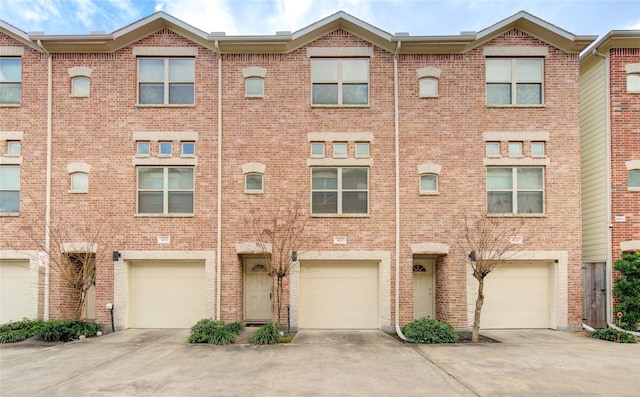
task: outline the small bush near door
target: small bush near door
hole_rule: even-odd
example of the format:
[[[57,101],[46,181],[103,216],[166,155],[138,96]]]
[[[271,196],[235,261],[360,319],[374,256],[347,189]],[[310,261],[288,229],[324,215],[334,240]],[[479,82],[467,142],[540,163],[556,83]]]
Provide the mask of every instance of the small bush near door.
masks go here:
[[[78,320],[71,320],[62,319],[58,320],[53,320],[45,322],[38,328],[35,334],[35,339],[46,342],[67,342],[82,337],[91,337],[95,336],[102,331],[102,325],[97,323]]]
[[[237,322],[228,323],[226,324],[221,321],[217,321],[210,319],[202,319],[191,328],[191,332],[188,338],[188,342],[193,343],[205,343],[219,345],[226,345],[232,343],[234,343],[237,336],[244,327],[244,324]]]
[[[264,325],[255,331],[249,342],[256,344],[272,344],[279,343],[281,338],[283,335],[278,325],[272,322]]]
[[[403,329],[403,333],[410,342],[417,343],[456,343],[459,338],[457,332],[447,323],[431,319],[424,318],[420,318],[406,325]]]

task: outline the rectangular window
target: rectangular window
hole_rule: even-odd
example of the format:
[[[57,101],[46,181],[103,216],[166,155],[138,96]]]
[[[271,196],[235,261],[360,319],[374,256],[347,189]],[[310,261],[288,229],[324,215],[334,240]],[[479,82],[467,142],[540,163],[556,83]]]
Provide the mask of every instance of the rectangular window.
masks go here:
[[[356,157],[362,158],[366,158],[370,157],[369,147],[369,143],[367,142],[357,142],[355,147],[356,149]]]
[[[362,167],[355,168],[312,168],[312,214],[368,214],[368,168]]]
[[[195,142],[183,142],[181,143],[182,149],[182,156],[188,157],[192,157],[195,156]]]
[[[531,142],[531,153],[532,157],[544,157],[545,155],[545,142]]]
[[[347,143],[343,142],[338,142],[340,143],[334,143],[333,146],[333,158],[347,158]]]
[[[193,214],[194,208],[194,167],[140,167],[137,169],[138,189],[138,213],[143,214]]]
[[[499,168],[487,168],[487,212],[490,214],[544,214],[544,184],[543,167]]]
[[[631,74],[627,75],[627,92],[630,93],[640,93],[640,73],[633,73],[635,74]]]
[[[358,58],[344,59],[312,59],[311,64],[312,90],[312,105],[340,105],[347,106],[368,105],[369,89],[369,59]]]
[[[509,142],[509,156],[512,157],[521,157],[523,156],[523,152],[522,147],[523,147],[522,142]]]
[[[438,175],[434,174],[424,174],[420,176],[420,194],[438,193]]]
[[[162,156],[171,156],[172,154],[172,142],[160,142],[159,145],[159,155]]]
[[[311,157],[314,158],[324,158],[325,155],[324,150],[324,143],[322,142],[312,142],[311,145]]]
[[[139,156],[149,156],[150,154],[150,143],[146,141],[140,141],[136,143],[136,154]]]
[[[144,105],[194,105],[195,60],[191,58],[138,58],[139,100],[139,104]]]
[[[245,80],[245,96],[250,97],[264,97],[264,79],[261,77],[250,77]]]
[[[263,193],[263,174],[257,173],[250,173],[245,175],[245,193]]]
[[[628,188],[629,188],[635,191],[636,190],[640,190],[640,170],[630,170],[628,173]]]
[[[7,154],[10,155],[16,156],[21,154],[21,142],[19,141],[8,141],[8,148]]]
[[[0,166],[0,213],[19,213],[20,188],[20,168],[17,166]]]
[[[499,157],[500,155],[500,142],[487,142],[486,145],[486,156],[489,157]]]
[[[10,57],[2,57],[0,60],[0,105],[5,104],[13,105],[21,103],[21,58],[17,57],[16,58]]]
[[[539,105],[543,103],[543,60],[538,58],[488,58],[486,61],[486,101],[487,105]]]

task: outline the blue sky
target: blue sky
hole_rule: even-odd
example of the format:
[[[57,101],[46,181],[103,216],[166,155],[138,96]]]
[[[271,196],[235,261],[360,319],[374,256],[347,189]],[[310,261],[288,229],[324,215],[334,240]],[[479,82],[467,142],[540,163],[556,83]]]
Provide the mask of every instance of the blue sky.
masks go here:
[[[296,31],[340,10],[344,11],[389,33],[408,32],[413,36],[426,35],[456,35],[463,31],[479,31],[511,15],[523,10],[572,33],[579,35],[597,35],[601,37],[611,30],[640,29],[640,1],[636,0],[510,0],[356,0],[0,0],[0,18],[25,32],[43,31],[47,34],[87,34],[93,31],[113,32],[160,10],[164,11],[205,32],[224,32],[228,35],[271,35],[278,31]]]

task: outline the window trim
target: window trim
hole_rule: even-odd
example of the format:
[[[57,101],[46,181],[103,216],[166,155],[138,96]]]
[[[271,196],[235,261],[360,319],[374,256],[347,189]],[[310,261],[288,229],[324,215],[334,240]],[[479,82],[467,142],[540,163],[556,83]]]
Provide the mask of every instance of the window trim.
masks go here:
[[[486,167],[485,197],[486,203],[485,208],[488,216],[499,217],[537,217],[546,216],[546,181],[545,176],[546,172],[545,167],[537,166],[511,166],[506,165],[502,166],[498,166]],[[542,212],[538,213],[518,213],[518,192],[542,192]],[[518,189],[517,182],[517,171],[520,169],[540,169],[542,173],[542,189]],[[501,169],[499,168],[511,169],[512,175],[512,189],[495,189],[489,190],[487,185],[490,169]],[[511,192],[511,198],[512,212],[490,212],[489,205],[489,199],[488,197],[490,192]]]
[[[195,197],[196,175],[194,166],[151,166],[144,165],[136,167],[136,216],[195,216]],[[163,213],[151,212],[140,212],[140,192],[156,192],[161,189],[140,189],[140,169],[152,169],[163,169],[163,185],[162,189],[163,195]],[[169,169],[177,169],[175,168],[191,169],[193,174],[193,185],[191,189],[169,189],[168,185]],[[193,211],[190,213],[179,213],[169,212],[169,192],[192,192],[192,205]]]
[[[485,105],[488,107],[545,107],[545,98],[544,94],[545,90],[545,56],[485,56]],[[516,62],[519,60],[539,60],[541,65],[540,73],[542,78],[539,82],[525,81],[519,81],[515,74],[516,66]],[[488,66],[491,60],[511,60],[511,79],[509,82],[503,81],[489,81],[487,75],[489,67]],[[540,103],[530,104],[521,104],[517,103],[517,88],[518,84],[540,84]],[[510,84],[511,103],[489,103],[489,98],[488,89],[491,84]]]
[[[310,213],[312,217],[366,217],[370,216],[370,171],[369,167],[347,166],[340,166],[336,167],[310,167],[310,190],[311,194],[310,201]],[[363,192],[367,194],[367,210],[363,213],[343,213],[343,194],[347,192]],[[348,189],[346,190],[342,188],[343,182],[343,169],[364,169],[367,173],[367,184],[366,189]],[[314,213],[313,192],[336,192],[336,213]],[[331,170],[336,169],[337,184],[336,189],[313,189],[313,170]]]
[[[196,103],[196,71],[195,56],[136,56],[137,70],[137,84],[136,88],[137,92],[136,105],[143,107],[194,107]],[[163,81],[141,81],[140,64],[140,60],[150,60],[152,59],[159,59],[164,60]],[[193,60],[193,72],[194,76],[193,81],[183,81],[179,80],[173,81],[169,80],[170,70],[170,60]],[[159,84],[163,83],[163,103],[141,103],[140,98],[140,88],[141,84]],[[190,84],[193,86],[193,99],[192,103],[170,103],[170,88],[171,84]]]

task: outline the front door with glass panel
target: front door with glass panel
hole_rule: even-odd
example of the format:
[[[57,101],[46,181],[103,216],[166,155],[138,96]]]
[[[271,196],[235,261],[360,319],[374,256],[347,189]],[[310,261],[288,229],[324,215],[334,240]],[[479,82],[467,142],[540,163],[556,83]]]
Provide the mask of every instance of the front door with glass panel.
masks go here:
[[[435,259],[414,259],[413,270],[413,287],[414,319],[422,318],[424,317],[434,319],[435,315],[434,309],[435,307],[435,278],[434,274],[435,264]]]
[[[244,262],[245,284],[244,293],[245,321],[269,321],[271,318],[271,278],[267,274],[267,268],[265,262],[262,258],[247,258]]]

